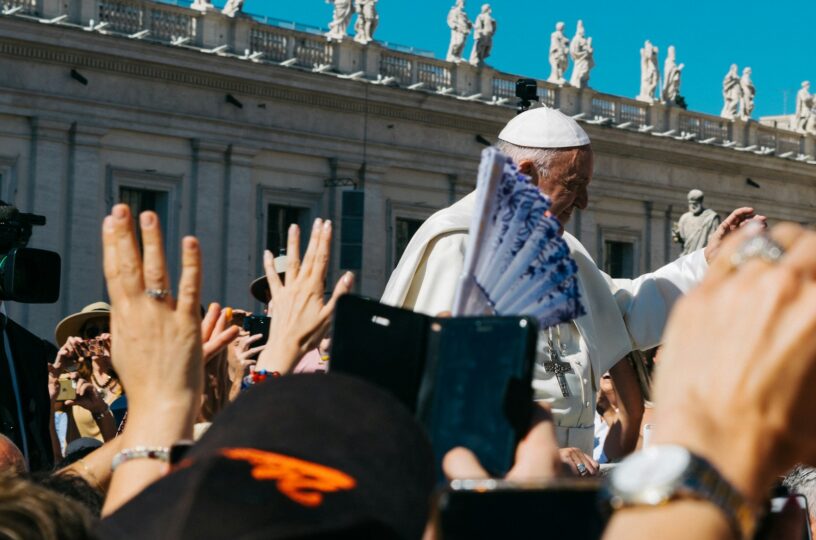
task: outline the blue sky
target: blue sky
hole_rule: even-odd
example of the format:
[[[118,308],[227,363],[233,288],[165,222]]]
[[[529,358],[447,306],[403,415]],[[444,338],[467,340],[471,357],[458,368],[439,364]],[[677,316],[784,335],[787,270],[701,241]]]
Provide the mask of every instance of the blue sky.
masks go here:
[[[816,44],[813,39],[816,14],[813,4],[798,0],[780,3],[751,0],[728,2],[719,0],[675,2],[671,1],[623,2],[588,0],[568,2],[553,0],[496,0],[490,3],[499,26],[489,64],[502,71],[544,79],[549,75],[547,52],[549,37],[557,21],[565,21],[568,38],[573,36],[577,19],[583,19],[588,35],[594,38],[596,68],[592,71],[591,86],[603,92],[634,97],[639,91],[639,49],[647,38],[660,48],[661,71],[668,45],[675,44],[679,62],[685,63],[682,91],[691,110],[718,114],[722,106],[721,82],[731,63],[752,67],[754,83],[757,89],[755,116],[783,114],[787,90],[787,113],[792,112],[796,93],[802,80],[816,80]],[[438,59],[444,57],[450,35],[444,19],[454,0],[379,0],[380,23],[375,38],[432,51]],[[333,7],[324,0],[246,0],[245,11],[317,26],[328,26]],[[468,0],[466,8],[472,20],[477,16],[482,1]],[[217,6],[225,0],[215,0]]]

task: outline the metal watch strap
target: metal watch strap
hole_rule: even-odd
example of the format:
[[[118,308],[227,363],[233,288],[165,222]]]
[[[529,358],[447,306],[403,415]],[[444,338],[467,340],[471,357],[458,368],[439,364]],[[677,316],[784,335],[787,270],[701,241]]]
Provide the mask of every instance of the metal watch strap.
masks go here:
[[[758,516],[745,499],[717,469],[705,459],[691,452],[692,460],[683,480],[672,499],[681,499],[685,497],[708,501],[715,505],[723,511],[740,538],[747,539],[753,538],[758,520]]]

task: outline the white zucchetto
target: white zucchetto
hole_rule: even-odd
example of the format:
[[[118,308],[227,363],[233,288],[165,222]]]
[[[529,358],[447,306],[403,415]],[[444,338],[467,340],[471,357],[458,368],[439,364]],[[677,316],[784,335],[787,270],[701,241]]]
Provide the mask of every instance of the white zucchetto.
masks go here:
[[[537,148],[563,148],[583,146],[591,143],[587,134],[574,119],[555,109],[544,107],[539,107],[525,111],[509,121],[498,137],[502,141],[519,146]]]

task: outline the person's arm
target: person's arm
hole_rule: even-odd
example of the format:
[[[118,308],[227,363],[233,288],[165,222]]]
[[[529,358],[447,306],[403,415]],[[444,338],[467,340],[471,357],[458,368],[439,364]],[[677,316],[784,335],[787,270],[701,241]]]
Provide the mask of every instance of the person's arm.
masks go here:
[[[638,444],[640,425],[643,417],[644,407],[643,398],[636,372],[627,356],[610,369],[610,373],[614,390],[617,396],[617,421],[612,425],[604,444],[604,454],[612,461],[618,461],[633,451]]]

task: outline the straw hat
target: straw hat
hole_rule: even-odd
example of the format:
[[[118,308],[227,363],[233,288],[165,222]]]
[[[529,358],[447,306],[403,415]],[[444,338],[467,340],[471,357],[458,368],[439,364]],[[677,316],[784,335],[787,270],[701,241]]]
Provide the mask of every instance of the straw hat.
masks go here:
[[[74,336],[78,336],[83,325],[89,320],[100,319],[109,320],[111,307],[108,303],[102,302],[97,302],[86,306],[78,313],[68,316],[58,323],[55,332],[57,346],[60,347],[67,341],[68,337]]]
[[[267,280],[265,275],[263,275],[251,282],[250,291],[253,297],[265,304],[269,302],[271,296]],[[288,260],[286,255],[282,255],[275,258],[274,262],[276,272],[279,276],[283,283]]]

